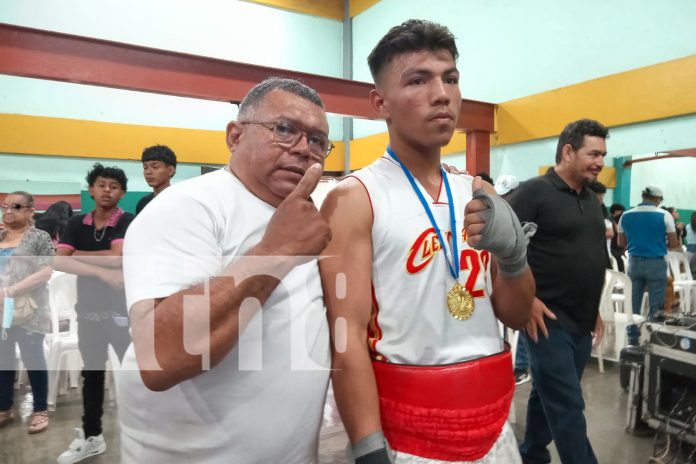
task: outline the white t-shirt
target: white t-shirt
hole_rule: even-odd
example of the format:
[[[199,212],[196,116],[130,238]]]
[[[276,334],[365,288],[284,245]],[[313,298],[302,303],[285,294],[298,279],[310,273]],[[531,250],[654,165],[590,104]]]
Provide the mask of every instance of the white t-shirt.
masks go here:
[[[329,334],[318,268],[316,260],[296,268],[285,277],[241,334],[239,342],[217,366],[164,392],[152,392],[142,383],[132,344],[127,352],[118,376],[119,412],[122,434],[122,463],[170,464],[187,461],[198,464],[257,463],[313,463],[317,461],[318,436],[330,367]],[[124,273],[128,307],[141,300],[165,297],[221,274],[233,259],[242,255],[259,242],[275,209],[255,196],[228,170],[220,170],[176,184],[159,194],[130,226],[124,243]]]
[[[687,245],[692,246],[696,246],[696,230],[693,229],[690,223],[688,223],[685,227],[686,233],[686,237],[685,237]]]

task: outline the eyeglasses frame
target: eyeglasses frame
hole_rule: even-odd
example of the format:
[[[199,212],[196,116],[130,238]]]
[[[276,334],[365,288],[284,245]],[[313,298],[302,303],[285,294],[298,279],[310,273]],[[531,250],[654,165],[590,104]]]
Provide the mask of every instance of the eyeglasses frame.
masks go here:
[[[281,146],[289,148],[293,147],[300,141],[303,135],[308,141],[310,134],[309,132],[288,121],[271,121],[267,122],[255,121],[241,121],[240,124],[245,125],[259,125],[271,131],[273,135],[275,143]],[[277,141],[276,128],[279,125],[285,125],[290,126],[298,130],[302,134],[294,143],[290,144]],[[331,140],[327,138],[329,144],[322,158],[326,159],[335,147]]]

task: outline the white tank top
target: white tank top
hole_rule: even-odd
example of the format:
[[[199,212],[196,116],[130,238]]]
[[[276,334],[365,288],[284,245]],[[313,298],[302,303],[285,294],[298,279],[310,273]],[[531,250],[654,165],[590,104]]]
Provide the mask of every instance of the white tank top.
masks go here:
[[[363,184],[369,196],[373,214],[372,239],[373,256],[372,279],[372,313],[368,330],[368,343],[375,359],[402,364],[439,365],[474,359],[500,352],[503,347],[491,302],[490,253],[470,248],[463,238],[463,221],[465,204],[472,199],[472,177],[459,175],[447,175],[451,188],[454,204],[460,265],[459,281],[474,297],[475,311],[469,320],[457,320],[448,312],[446,298],[455,281],[451,274],[433,226],[400,166],[387,154],[367,167],[351,174]],[[434,217],[444,238],[451,235],[449,211],[445,188],[441,185],[438,199],[434,202],[416,179],[417,185],[430,205]]]

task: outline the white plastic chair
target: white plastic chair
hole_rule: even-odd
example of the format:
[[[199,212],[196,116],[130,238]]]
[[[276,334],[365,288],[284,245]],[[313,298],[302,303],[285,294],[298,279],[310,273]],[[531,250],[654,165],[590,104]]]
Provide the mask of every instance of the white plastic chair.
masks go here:
[[[673,283],[675,292],[679,293],[680,297],[680,313],[689,314],[692,312],[692,304],[696,299],[693,294],[696,293],[696,282],[693,278],[688,259],[685,253],[681,252],[669,251],[667,257],[670,271],[673,277]]]
[[[24,385],[28,384],[28,374],[24,365],[21,359],[21,354],[19,348],[19,346],[15,344],[15,359],[16,357],[15,366],[16,376],[14,385],[14,389],[18,390]]]
[[[600,300],[599,312],[605,325],[605,334],[596,350],[600,373],[604,372],[604,359],[615,362],[619,360],[620,353],[627,343],[627,335],[626,330],[629,325],[640,324],[645,321],[645,317],[633,314],[632,301],[632,282],[626,275],[618,271],[606,270],[604,287]],[[613,335],[614,340],[613,352],[606,356],[608,338]],[[615,293],[620,289],[623,293]]]
[[[604,335],[598,346],[592,349],[592,356],[597,358],[600,373],[604,373],[604,362],[607,338],[615,334],[614,317],[614,311],[613,304],[611,300],[613,289],[610,285],[609,271],[607,270],[605,274],[605,279],[599,305],[599,317],[601,317],[604,323]]]
[[[48,355],[47,364],[49,374],[48,405],[55,406],[58,392],[60,375],[61,371],[68,366],[69,357],[79,357],[77,326],[75,307],[77,300],[77,275],[55,272],[48,283],[49,289],[49,304],[51,315],[52,333],[45,338]],[[67,315],[69,320],[69,328],[67,332],[59,332],[59,319]],[[68,371],[67,376],[70,380],[71,386],[78,386],[77,375],[72,375]]]

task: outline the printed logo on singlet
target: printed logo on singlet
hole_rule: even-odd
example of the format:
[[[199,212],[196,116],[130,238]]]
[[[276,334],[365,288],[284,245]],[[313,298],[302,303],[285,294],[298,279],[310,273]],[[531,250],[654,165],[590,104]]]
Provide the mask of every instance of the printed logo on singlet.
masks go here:
[[[422,271],[431,263],[437,252],[441,251],[442,247],[436,233],[434,228],[430,227],[421,233],[410,248],[408,254],[406,262],[406,269],[409,274],[416,274]],[[486,250],[476,250],[472,248],[465,248],[461,251],[460,258],[460,271],[469,271],[466,279],[465,286],[474,298],[481,297],[485,294],[483,288],[474,288],[477,282],[479,274],[487,271],[490,260],[490,253]],[[467,241],[466,231],[462,231],[462,238],[463,242]],[[451,232],[446,232],[446,239],[451,241]]]
[[[436,253],[442,249],[441,245],[434,228],[431,227],[420,234],[411,247],[408,256],[406,264],[407,271],[411,274],[415,274],[422,270],[429,265]],[[451,239],[451,232],[447,232],[447,240]]]

